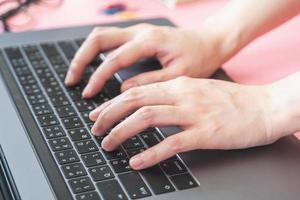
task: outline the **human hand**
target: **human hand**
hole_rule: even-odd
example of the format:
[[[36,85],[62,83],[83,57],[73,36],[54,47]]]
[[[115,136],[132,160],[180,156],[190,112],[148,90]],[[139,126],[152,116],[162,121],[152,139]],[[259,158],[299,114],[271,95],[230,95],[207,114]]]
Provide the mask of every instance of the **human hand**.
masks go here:
[[[198,149],[234,149],[245,148],[272,143],[282,136],[279,132],[274,132],[272,128],[273,124],[271,119],[272,113],[269,94],[269,87],[265,86],[246,86],[218,80],[198,79],[181,77],[173,80],[136,87],[128,90],[117,97],[101,105],[89,114],[92,121],[96,121],[92,129],[93,134],[98,136],[103,134],[107,131],[116,123],[128,116],[125,120],[116,125],[103,140],[101,145],[105,150],[109,151],[113,150],[121,144],[127,139],[141,132],[149,127],[175,125],[180,127],[183,131],[165,139],[160,143],[131,158],[130,163],[131,167],[135,169],[142,169],[153,165],[172,156],[177,153]]]
[[[124,91],[132,87],[157,82],[168,80],[183,75],[193,77],[209,77],[220,65],[223,58],[219,50],[219,38],[208,28],[204,28],[200,30],[187,30],[169,27],[160,27],[147,24],[141,24],[126,28],[100,27],[95,29],[88,37],[76,54],[70,66],[65,82],[68,85],[74,85],[79,82],[80,78],[88,64],[101,52],[116,48],[98,68],[91,77],[83,93],[83,97],[88,98],[92,97],[99,92],[107,80],[111,78],[118,70],[125,68],[133,64],[142,58],[155,57],[160,61],[163,69],[149,72],[138,75],[124,82],[121,89]]]

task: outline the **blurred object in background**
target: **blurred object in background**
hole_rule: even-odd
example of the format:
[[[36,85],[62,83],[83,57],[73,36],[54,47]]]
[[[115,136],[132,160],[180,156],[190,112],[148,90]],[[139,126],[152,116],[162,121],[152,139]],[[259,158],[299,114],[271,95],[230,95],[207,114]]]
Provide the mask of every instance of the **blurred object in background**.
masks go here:
[[[28,11],[28,7],[32,5],[32,4],[50,7],[54,7],[59,6],[62,2],[64,0],[4,0],[0,1],[0,21],[2,24],[2,30],[6,32],[17,31],[23,31],[31,29],[34,25],[35,24],[35,20],[31,12]]]
[[[176,5],[184,3],[190,3],[188,2],[198,1],[196,0],[160,0],[164,2],[163,3],[167,6],[171,8],[175,8],[176,6]]]
[[[136,11],[138,10],[137,7],[132,4],[127,3],[119,0],[120,1],[109,1],[109,3],[102,8],[101,9],[101,13],[105,15],[118,15],[120,18],[125,19],[133,19],[138,18],[137,12]]]

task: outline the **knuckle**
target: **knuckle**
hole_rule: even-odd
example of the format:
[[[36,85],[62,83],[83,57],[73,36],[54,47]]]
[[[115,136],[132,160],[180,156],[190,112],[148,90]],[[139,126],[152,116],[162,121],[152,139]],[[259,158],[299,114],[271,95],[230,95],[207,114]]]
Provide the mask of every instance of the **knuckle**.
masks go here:
[[[139,111],[139,115],[140,115],[144,123],[149,124],[147,125],[152,126],[154,120],[155,114],[153,111],[154,110],[150,107],[142,107]]]
[[[139,99],[140,99],[141,95],[140,93],[141,93],[139,89],[137,88],[132,88],[124,92],[124,94],[123,101],[127,104],[136,104]]]
[[[184,145],[181,139],[178,137],[170,136],[172,137],[169,137],[165,139],[167,144],[168,144],[170,151],[174,153],[175,154],[179,152],[182,152],[184,147]]]

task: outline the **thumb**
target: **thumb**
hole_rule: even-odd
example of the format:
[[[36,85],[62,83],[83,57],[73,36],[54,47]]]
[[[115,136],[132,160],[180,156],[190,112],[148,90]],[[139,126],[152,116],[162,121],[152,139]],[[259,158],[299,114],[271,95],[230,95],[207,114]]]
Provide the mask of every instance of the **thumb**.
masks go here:
[[[172,79],[176,77],[177,77],[177,73],[174,72],[174,69],[170,69],[172,68],[170,67],[159,70],[157,70],[143,73],[135,76],[127,80],[123,83],[121,88],[122,92],[129,89],[133,87],[144,85],[157,82],[160,82]]]

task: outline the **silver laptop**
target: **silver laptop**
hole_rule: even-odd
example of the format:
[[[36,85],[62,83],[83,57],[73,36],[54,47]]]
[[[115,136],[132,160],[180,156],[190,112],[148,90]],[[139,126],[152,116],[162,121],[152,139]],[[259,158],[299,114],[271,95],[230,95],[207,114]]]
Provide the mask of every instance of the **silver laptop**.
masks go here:
[[[102,61],[101,56],[93,61],[82,78],[82,82],[75,87],[67,88],[63,82],[69,64],[74,54],[94,26],[84,26],[79,27],[21,33],[5,34],[0,35],[0,95],[1,99],[0,108],[0,199],[47,200],[58,199],[97,200],[104,199],[108,200],[143,199],[183,199],[228,200],[236,199],[251,200],[255,199],[268,200],[295,200],[300,198],[300,142],[293,136],[282,139],[272,145],[244,150],[224,151],[211,151],[200,150],[177,155],[148,169],[140,171],[133,171],[128,164],[128,158],[158,143],[165,138],[180,131],[177,127],[150,128],[129,139],[114,152],[104,152],[99,144],[103,138],[91,136],[90,130],[92,123],[88,118],[88,113],[98,105],[114,97],[120,93],[120,82],[139,73],[160,68],[159,63],[153,59],[140,61],[133,66],[116,74],[107,83],[102,91],[92,100],[82,100],[80,94],[88,78]],[[124,27],[143,22],[159,25],[173,25],[165,19],[151,19],[149,20],[133,21],[104,25]],[[223,71],[219,71],[213,78],[232,81]]]

